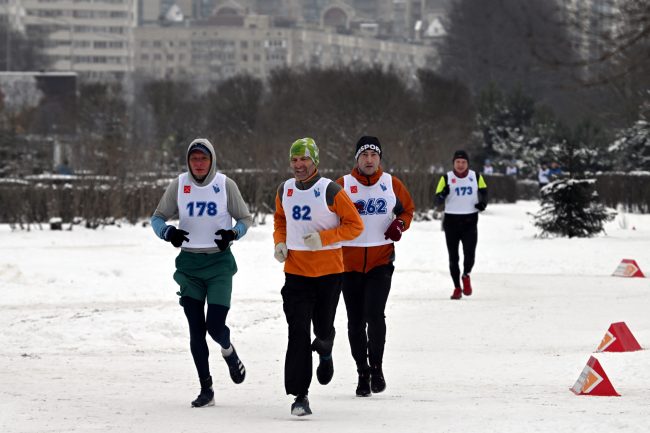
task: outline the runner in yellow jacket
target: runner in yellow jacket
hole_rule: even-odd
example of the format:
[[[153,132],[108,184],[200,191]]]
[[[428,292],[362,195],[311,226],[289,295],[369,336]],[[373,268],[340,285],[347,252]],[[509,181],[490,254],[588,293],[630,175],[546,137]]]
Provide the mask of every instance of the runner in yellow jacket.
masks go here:
[[[461,299],[463,295],[470,296],[473,292],[470,275],[475,262],[475,253],[478,236],[477,231],[478,213],[486,209],[488,197],[487,185],[481,174],[469,169],[469,156],[464,150],[457,150],[452,159],[453,169],[441,177],[436,188],[436,199],[439,204],[444,203],[445,207],[443,224],[448,252],[450,273],[454,284],[454,290],[451,296],[453,300]],[[461,290],[461,276],[459,264],[459,245],[462,241],[463,247],[463,262],[462,285]]]

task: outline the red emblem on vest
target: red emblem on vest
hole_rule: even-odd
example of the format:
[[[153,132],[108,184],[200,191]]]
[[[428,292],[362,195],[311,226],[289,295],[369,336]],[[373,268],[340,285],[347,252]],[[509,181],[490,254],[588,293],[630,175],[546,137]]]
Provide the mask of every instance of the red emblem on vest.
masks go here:
[[[451,181],[451,183],[456,183],[456,179],[454,178],[452,178]]]
[[[358,191],[357,187],[358,186],[354,185],[350,187],[351,193],[357,193]]]
[[[185,185],[183,190],[185,194],[187,194],[191,193],[191,185]]]
[[[291,197],[293,194],[293,189],[289,188],[291,189],[288,189],[287,194],[288,197]]]

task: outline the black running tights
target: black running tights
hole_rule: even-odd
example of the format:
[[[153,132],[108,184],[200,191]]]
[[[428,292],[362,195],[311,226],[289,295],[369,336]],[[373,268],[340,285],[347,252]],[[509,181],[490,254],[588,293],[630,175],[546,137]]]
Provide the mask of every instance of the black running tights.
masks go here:
[[[204,302],[196,300],[185,295],[181,300],[188,323],[190,334],[190,346],[193,359],[200,379],[204,379],[210,376],[209,361],[208,363],[209,351],[206,339],[206,331],[222,348],[229,348],[231,344],[230,341],[230,331],[225,323],[229,308],[225,306],[216,304],[208,304],[207,313],[207,317],[204,312]]]
[[[448,224],[445,228],[445,235],[449,258],[449,266],[450,272],[455,288],[460,288],[459,245],[462,241],[463,249],[463,274],[469,274],[474,266],[475,260],[475,252],[477,244],[477,227],[475,224],[465,226]]]

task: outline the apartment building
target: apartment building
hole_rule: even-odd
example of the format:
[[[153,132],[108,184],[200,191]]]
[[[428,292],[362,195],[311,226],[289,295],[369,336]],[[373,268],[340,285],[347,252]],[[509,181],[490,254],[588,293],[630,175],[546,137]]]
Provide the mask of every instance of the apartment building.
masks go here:
[[[122,80],[133,70],[133,30],[137,21],[137,0],[0,0],[0,14],[8,14],[12,16],[11,22],[17,28],[43,35],[46,41],[45,52],[52,62],[52,69],[56,71],[75,71],[84,79],[95,80]]]
[[[420,40],[423,32],[433,19],[442,16],[450,0],[174,0],[139,0],[142,4],[142,22],[151,22],[166,12],[173,3],[179,7],[185,17],[189,19],[205,19],[221,11],[228,10],[235,14],[244,13],[267,15],[299,27],[333,26],[345,31],[356,32],[365,24],[366,30],[375,25],[374,34],[383,38],[398,40]]]
[[[391,65],[410,72],[424,66],[435,67],[435,46],[407,43],[406,38],[391,38],[381,34],[379,25],[369,16],[376,13],[386,17],[408,3],[409,8],[402,11],[405,17],[413,12],[415,17],[423,16],[428,0],[389,1],[385,0],[63,0],[0,0],[0,11],[15,28],[41,32],[46,42],[45,54],[52,60],[52,71],[75,71],[81,80],[127,80],[134,71],[147,77],[180,79],[189,78],[196,83],[207,83],[244,73],[263,78],[277,67],[321,66],[364,64]],[[162,20],[172,6],[176,8],[180,19]],[[212,12],[206,16],[206,7]]]
[[[229,26],[201,24],[171,26],[148,26],[137,28],[135,32],[135,71],[144,76],[161,79],[191,79],[196,82],[206,83],[230,77],[239,73],[246,73],[263,78],[273,67],[286,65],[286,55],[277,56],[278,48],[288,48],[289,29],[271,29],[269,25],[270,17],[248,17],[243,26]]]
[[[620,30],[622,23],[619,7],[622,0],[567,0],[564,6],[565,21],[568,25],[568,29],[572,36],[573,48],[587,65],[582,70],[582,78],[588,79],[599,74],[601,68],[605,66],[596,60],[603,56],[607,49],[611,49],[612,41]]]
[[[341,34],[334,31],[325,31],[318,29],[274,27],[270,16],[245,15],[238,25],[225,25],[206,22],[175,26],[150,26],[136,29],[135,70],[146,77],[177,79],[191,78],[193,82],[206,85],[213,81],[244,73],[264,79],[276,67],[325,67],[356,64],[390,66],[410,72],[432,64],[437,56],[432,46],[410,44],[355,35]]]

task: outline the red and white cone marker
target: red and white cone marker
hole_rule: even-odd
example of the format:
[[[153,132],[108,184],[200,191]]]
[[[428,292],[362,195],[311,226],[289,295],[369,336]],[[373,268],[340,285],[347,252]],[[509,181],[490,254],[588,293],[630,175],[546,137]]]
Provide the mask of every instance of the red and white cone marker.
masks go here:
[[[617,322],[611,324],[596,351],[597,352],[626,352],[642,350],[642,348],[637,341],[626,324],[625,322]]]
[[[637,277],[644,278],[645,276],[638,265],[635,260],[631,259],[622,259],[621,263],[618,266],[612,275],[622,277]]]
[[[577,395],[600,396],[620,396],[614,388],[599,362],[595,357],[591,356],[575,384],[570,390]]]

